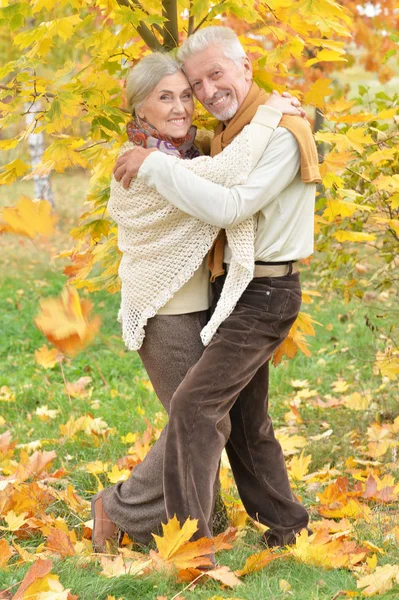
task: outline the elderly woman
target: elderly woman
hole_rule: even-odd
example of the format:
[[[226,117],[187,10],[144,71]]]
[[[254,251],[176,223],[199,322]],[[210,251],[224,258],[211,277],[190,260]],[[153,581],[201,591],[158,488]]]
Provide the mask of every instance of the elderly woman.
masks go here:
[[[203,351],[203,342],[208,343],[220,323],[229,313],[252,277],[255,222],[252,218],[229,230],[227,237],[232,253],[232,260],[222,296],[210,322],[208,310],[211,302],[207,254],[220,230],[187,215],[172,206],[155,191],[134,180],[127,191],[113,178],[108,208],[118,226],[118,243],[123,255],[119,271],[122,284],[119,318],[127,347],[138,352],[159,399],[167,412],[173,395],[189,369],[197,362]],[[179,64],[169,55],[155,53],[144,58],[132,69],[127,86],[128,101],[134,117],[127,127],[129,142],[122,149],[123,154],[134,144],[167,153],[186,160],[183,164],[198,174],[222,185],[231,186],[244,182],[263,151],[273,130],[278,124],[282,114],[278,109],[291,114],[302,114],[289,99],[273,97],[271,102],[276,108],[260,107],[254,120],[218,157],[201,156],[195,144],[196,128],[192,126],[194,107],[192,90]],[[116,539],[118,530],[126,532],[137,541],[147,544],[151,539],[151,532],[156,531],[166,518],[163,496],[163,458],[166,434],[166,427],[143,462],[136,466],[129,479],[105,490],[93,498],[93,548],[99,552],[106,551],[106,541]],[[227,439],[229,435],[229,418],[218,425]]]

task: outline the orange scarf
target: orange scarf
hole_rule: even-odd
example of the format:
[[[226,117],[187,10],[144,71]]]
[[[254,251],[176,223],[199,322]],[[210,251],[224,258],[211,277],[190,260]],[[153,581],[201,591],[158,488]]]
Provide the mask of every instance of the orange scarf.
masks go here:
[[[215,135],[211,144],[211,157],[219,154],[242,130],[245,126],[249,124],[255,115],[258,107],[266,102],[269,96],[266,92],[253,82],[251,87],[242,105],[226,126],[220,121],[215,130]],[[284,127],[292,133],[298,142],[301,156],[301,180],[306,183],[321,183],[321,177],[319,172],[317,150],[309,123],[304,119],[297,117],[284,115],[278,125]],[[224,274],[223,263],[224,249],[226,238],[224,230],[222,230],[215,241],[208,255],[208,266],[211,272],[211,281],[215,280],[218,276]]]

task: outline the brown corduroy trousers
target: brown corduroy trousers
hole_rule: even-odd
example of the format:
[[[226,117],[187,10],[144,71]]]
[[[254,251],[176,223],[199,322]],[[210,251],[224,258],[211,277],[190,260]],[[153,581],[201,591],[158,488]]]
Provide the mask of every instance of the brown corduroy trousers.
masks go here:
[[[200,336],[200,332],[207,322],[208,310],[180,315],[158,315],[147,322],[145,338],[139,354],[157,395],[168,414],[171,398],[191,367],[198,361],[204,349]],[[151,533],[158,533],[162,522],[167,523],[164,499],[163,482],[163,466],[167,425],[143,461],[134,468],[129,479],[105,490],[102,494],[104,509],[111,520],[136,541],[146,544],[153,539]],[[229,417],[223,421],[221,428],[224,440],[227,440],[230,432]]]
[[[253,279],[241,297],[231,315],[224,321],[196,364],[192,367],[172,398],[164,458],[164,489],[167,518],[176,514],[182,524],[189,516],[198,519],[199,528],[194,537],[211,536],[208,524],[212,509],[213,485],[225,439],[218,428],[230,413],[231,433],[226,448],[240,496],[249,515],[268,527],[267,540],[273,544],[284,544],[291,540],[293,534],[308,526],[308,515],[305,509],[294,497],[290,488],[282,449],[274,434],[272,422],[268,413],[268,362],[272,354],[286,337],[298,314],[301,303],[299,273],[278,277]],[[224,282],[221,277],[217,284],[219,291]]]

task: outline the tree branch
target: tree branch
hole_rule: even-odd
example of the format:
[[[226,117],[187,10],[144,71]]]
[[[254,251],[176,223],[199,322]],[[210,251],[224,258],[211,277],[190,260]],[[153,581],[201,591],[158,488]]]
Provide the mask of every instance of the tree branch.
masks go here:
[[[177,7],[177,0],[162,0],[162,14],[167,20],[164,25],[163,30],[164,48],[168,51],[178,46],[178,30]]]
[[[152,51],[161,51],[163,47],[152,31],[142,22],[137,28],[137,32],[143,40],[149,47]],[[135,0],[116,0],[120,6],[126,6],[133,10],[133,4],[137,5],[144,11],[139,2]]]
[[[204,23],[210,16],[212,13],[216,13],[217,10],[220,5],[224,4],[226,0],[221,0],[216,6],[212,7],[212,9],[208,12],[194,29],[192,33],[196,33],[196,31],[198,31]]]
[[[188,27],[188,36],[189,36],[193,33],[194,29],[195,22],[194,21],[194,16],[192,13],[193,2],[194,1],[190,0],[189,10]]]

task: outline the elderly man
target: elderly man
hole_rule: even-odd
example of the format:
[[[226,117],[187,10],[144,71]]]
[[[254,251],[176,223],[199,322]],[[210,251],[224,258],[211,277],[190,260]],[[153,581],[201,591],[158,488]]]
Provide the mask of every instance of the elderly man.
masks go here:
[[[164,459],[164,489],[166,512],[169,518],[176,514],[182,523],[188,516],[200,520],[196,537],[211,536],[208,524],[212,509],[213,485],[225,439],[217,427],[224,417],[230,413],[232,432],[226,448],[241,498],[249,515],[269,527],[264,539],[270,546],[293,542],[296,533],[308,525],[307,510],[292,496],[281,447],[274,435],[272,423],[268,413],[268,366],[271,355],[285,338],[299,311],[301,296],[297,261],[313,252],[313,220],[315,185],[319,178],[315,148],[308,123],[298,127],[282,121],[283,128],[277,126],[262,157],[245,184],[228,189],[203,179],[180,167],[178,159],[153,150],[137,148],[120,158],[114,170],[115,177],[127,186],[135,174],[181,210],[206,222],[226,229],[258,213],[258,226],[255,242],[254,277],[228,318],[222,323],[198,362],[190,371],[173,396]],[[185,72],[199,101],[220,121],[211,149],[212,154],[218,153],[250,122],[260,104],[264,103],[266,96],[252,81],[251,64],[234,33],[225,27],[210,27],[199,31],[188,39],[179,51]],[[218,277],[215,286],[216,298],[221,294],[224,277]],[[213,266],[215,277],[223,266],[217,264],[217,247]],[[231,251],[226,246],[223,260],[228,265]]]

